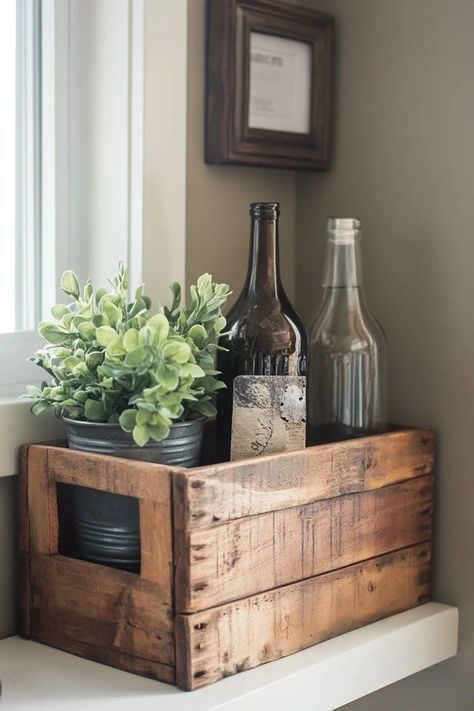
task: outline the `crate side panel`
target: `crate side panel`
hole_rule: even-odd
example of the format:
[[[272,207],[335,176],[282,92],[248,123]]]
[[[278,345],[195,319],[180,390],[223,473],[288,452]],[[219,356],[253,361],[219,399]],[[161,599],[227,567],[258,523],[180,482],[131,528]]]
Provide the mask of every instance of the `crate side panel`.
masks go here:
[[[283,453],[234,462],[214,465],[176,474],[176,478],[181,479],[180,488],[183,498],[182,508],[186,513],[186,525],[188,529],[217,525],[221,522],[302,505],[315,501],[377,488],[432,472],[434,457],[434,436],[431,430],[403,430],[382,435],[307,448],[296,452]]]
[[[171,474],[181,469],[146,462],[79,452],[67,449],[52,447],[47,447],[49,472],[51,477],[56,481],[138,498],[165,504],[169,501]]]
[[[67,643],[76,642],[118,653],[124,653],[172,666],[174,662],[174,625],[168,587],[142,579],[137,575],[57,555],[31,557],[31,637],[52,644],[51,639],[57,640],[55,645],[63,649]]]
[[[168,592],[167,600],[171,606],[172,602],[173,568],[172,525],[171,494],[171,481],[169,487],[169,501],[165,504],[144,500],[139,500],[141,546],[141,556],[140,577],[145,580],[158,583]]]
[[[194,612],[343,567],[431,539],[433,487],[432,475],[427,475],[372,491],[333,498],[298,507],[240,519],[206,529],[192,529],[186,540],[187,552],[179,558],[176,579],[176,609],[180,612]],[[180,567],[188,568],[182,574]]]
[[[177,682],[180,688],[189,689],[207,685],[227,676],[291,654],[325,640],[382,618],[426,602],[429,596],[430,544],[424,543],[358,564],[199,613],[177,616],[177,655],[176,666]]]
[[[50,627],[42,633],[41,639],[33,636],[35,640],[77,656],[121,670],[166,683],[175,684],[175,666],[166,665],[156,661],[142,658],[113,649],[101,647],[66,637],[56,628]]]

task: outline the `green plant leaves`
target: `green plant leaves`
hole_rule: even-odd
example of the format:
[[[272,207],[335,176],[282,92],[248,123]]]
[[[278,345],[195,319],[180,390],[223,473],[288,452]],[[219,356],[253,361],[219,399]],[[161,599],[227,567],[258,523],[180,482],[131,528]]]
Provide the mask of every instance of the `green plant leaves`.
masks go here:
[[[105,415],[105,410],[104,406],[102,402],[90,399],[85,400],[84,413],[87,420],[94,422],[103,422]]]
[[[163,348],[163,356],[168,359],[172,360],[178,363],[184,363],[188,361],[191,355],[191,351],[189,346],[187,343],[176,340],[167,342]]]
[[[96,338],[99,345],[105,348],[116,338],[118,334],[112,327],[103,325],[105,326],[99,326],[96,331]]]
[[[175,390],[179,382],[179,378],[177,369],[171,365],[164,362],[162,362],[158,368],[156,372],[156,379],[159,384],[165,389],[169,391]]]
[[[137,410],[133,409],[128,409],[121,413],[119,418],[119,422],[123,430],[127,432],[131,432],[134,428],[136,423]]]
[[[122,339],[124,349],[128,354],[138,347],[139,343],[139,336],[137,328],[131,328],[125,332]]]
[[[156,345],[160,345],[165,342],[168,337],[169,333],[169,323],[167,317],[163,314],[157,314],[147,320],[147,326],[153,329],[155,333],[155,341]]]
[[[136,425],[133,429],[133,438],[136,443],[140,446],[144,446],[148,441],[150,437],[150,433],[148,425],[143,424],[141,425]]]
[[[91,321],[84,321],[78,325],[78,331],[81,337],[84,341],[89,342],[94,340],[96,336],[96,328]]]
[[[41,336],[47,341],[52,344],[62,344],[71,340],[72,340],[72,335],[57,325],[56,323],[48,321],[44,321],[39,324],[38,329]]]
[[[80,294],[80,285],[76,275],[73,271],[69,270],[63,273],[61,281],[61,289],[67,294],[77,299]]]
[[[39,388],[32,386],[27,389],[27,396],[33,400],[32,410],[36,415],[52,408],[56,415],[93,422],[119,422],[124,431],[131,432],[137,443],[144,444],[150,440],[160,441],[167,437],[173,422],[194,418],[198,414],[210,417],[215,414],[214,395],[223,385],[217,378],[214,362],[217,341],[226,324],[221,309],[230,292],[227,285],[214,283],[210,274],[204,274],[190,289],[190,306],[182,305],[181,286],[176,282],[171,285],[172,303],[150,314],[150,300],[145,294],[143,285],[139,286],[131,302],[128,297],[128,273],[122,263],[117,274],[106,287],[95,290],[90,280],[82,287],[73,271],[64,272],[60,286],[71,298],[71,304],[55,304],[51,309],[52,319],[39,323],[39,331],[46,343],[30,360],[44,369],[50,379]]]

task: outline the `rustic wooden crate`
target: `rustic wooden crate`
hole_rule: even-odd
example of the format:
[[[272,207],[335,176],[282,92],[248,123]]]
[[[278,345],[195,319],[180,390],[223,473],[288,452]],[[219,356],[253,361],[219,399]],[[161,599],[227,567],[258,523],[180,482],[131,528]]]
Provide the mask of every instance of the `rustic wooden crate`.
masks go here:
[[[235,462],[183,469],[71,451],[62,446],[28,445],[21,450],[21,602],[23,635],[81,656],[142,675],[173,683],[187,690],[210,684],[224,677],[295,652],[352,629],[427,601],[429,594],[433,484],[434,437],[430,430],[400,430],[381,435]],[[74,484],[139,498],[141,534],[141,571],[138,575],[74,559],[67,554],[68,533],[64,489],[57,484]]]

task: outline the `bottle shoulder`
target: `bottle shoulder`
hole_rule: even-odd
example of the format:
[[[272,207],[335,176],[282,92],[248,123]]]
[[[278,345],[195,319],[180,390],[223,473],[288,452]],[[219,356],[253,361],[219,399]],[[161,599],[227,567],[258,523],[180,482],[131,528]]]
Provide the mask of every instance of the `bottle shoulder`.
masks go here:
[[[364,302],[359,303],[356,308],[332,303],[326,300],[322,305],[314,320],[310,330],[310,344],[312,348],[317,344],[333,350],[385,350],[385,334],[380,324]]]

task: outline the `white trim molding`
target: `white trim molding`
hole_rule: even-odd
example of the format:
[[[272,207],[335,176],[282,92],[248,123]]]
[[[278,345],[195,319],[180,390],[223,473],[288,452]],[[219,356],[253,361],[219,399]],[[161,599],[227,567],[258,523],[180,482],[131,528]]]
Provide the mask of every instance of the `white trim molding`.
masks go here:
[[[30,411],[31,403],[13,398],[0,398],[0,431],[2,435],[0,439],[0,477],[9,476],[18,473],[18,447],[24,443],[41,442],[66,438],[64,424],[51,413],[44,413],[36,418]]]

